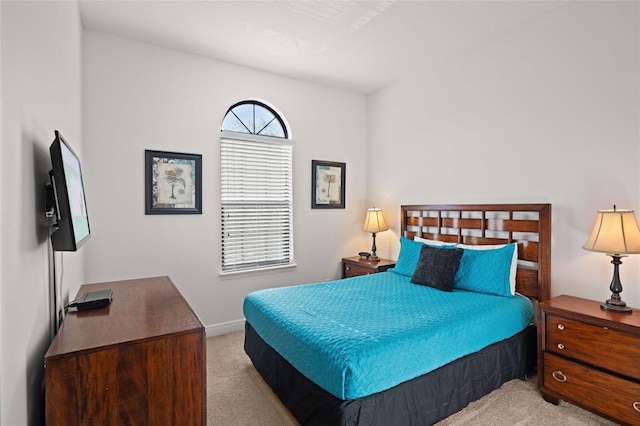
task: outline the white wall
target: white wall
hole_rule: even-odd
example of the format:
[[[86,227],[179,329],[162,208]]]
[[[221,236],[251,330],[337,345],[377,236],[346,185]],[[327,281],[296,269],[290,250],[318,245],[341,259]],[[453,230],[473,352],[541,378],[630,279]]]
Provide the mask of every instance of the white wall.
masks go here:
[[[613,204],[640,212],[639,165],[640,129],[639,4],[635,2],[568,2],[507,34],[436,67],[418,70],[413,76],[372,94],[368,100],[369,161],[367,169],[375,191],[367,193],[370,200],[384,200],[378,205],[395,214],[387,217],[394,231],[378,234],[379,255],[395,257],[398,249],[399,209],[400,204],[437,203],[552,202],[552,296],[564,293],[599,300],[608,299],[613,268],[610,257],[581,249],[591,230],[597,209],[611,208]],[[624,287],[623,298],[630,306],[640,307],[640,255],[623,259],[621,278]]]
[[[54,138],[54,129],[61,129],[80,156],[82,151],[80,101],[81,55],[81,35],[79,15],[76,2],[19,2],[1,1],[1,71],[2,103],[0,161],[1,198],[0,225],[1,242],[0,247],[0,371],[0,425],[43,425],[43,359],[50,340],[48,243],[47,228],[44,224],[44,186],[48,179],[47,173],[51,166],[48,149]],[[83,264],[82,253],[64,255],[64,292],[74,294],[82,281]]]
[[[262,288],[338,278],[340,274],[340,258],[362,250],[368,236],[359,230],[365,214],[365,96],[269,74],[192,55],[91,31],[85,31],[83,38],[83,127],[87,200],[93,237],[86,245],[88,282],[107,281],[146,276],[169,275],[206,326],[242,320],[242,300],[247,293]],[[221,121],[230,105],[247,98],[263,99],[276,107],[290,123],[294,139],[294,176],[295,270],[233,279],[220,279],[220,267],[219,138]],[[203,215],[144,215],[144,149],[203,154]],[[310,209],[311,163],[312,159],[346,162],[346,210]]]

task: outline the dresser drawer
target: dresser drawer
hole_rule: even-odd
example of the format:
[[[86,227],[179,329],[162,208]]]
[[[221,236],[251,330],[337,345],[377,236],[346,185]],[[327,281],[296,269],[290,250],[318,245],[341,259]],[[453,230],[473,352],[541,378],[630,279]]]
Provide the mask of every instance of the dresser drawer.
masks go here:
[[[640,384],[614,376],[598,370],[549,353],[544,353],[544,387],[559,394],[568,396],[567,401],[592,408],[601,413],[630,424],[640,425]]]
[[[547,313],[546,320],[546,351],[552,352],[635,379],[640,380],[640,338],[620,331],[568,319]]]

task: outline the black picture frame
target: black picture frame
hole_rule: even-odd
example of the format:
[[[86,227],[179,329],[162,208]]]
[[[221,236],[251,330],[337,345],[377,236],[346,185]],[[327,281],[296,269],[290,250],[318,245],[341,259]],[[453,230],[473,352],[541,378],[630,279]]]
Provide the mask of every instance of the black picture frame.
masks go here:
[[[202,155],[163,151],[145,150],[145,215],[166,214],[202,214]]]
[[[311,193],[311,209],[345,209],[346,172],[346,163],[316,160],[312,160]]]

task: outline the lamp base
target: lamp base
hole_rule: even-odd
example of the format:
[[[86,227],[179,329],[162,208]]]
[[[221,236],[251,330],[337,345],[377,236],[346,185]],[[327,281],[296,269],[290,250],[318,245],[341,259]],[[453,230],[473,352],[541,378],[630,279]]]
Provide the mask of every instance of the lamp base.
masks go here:
[[[619,275],[619,265],[623,263],[619,260],[627,255],[613,254],[606,254],[612,257],[611,263],[614,265],[614,271],[612,280],[610,286],[610,290],[612,293],[610,298],[600,305],[602,309],[610,311],[631,313],[632,309],[626,306],[626,303],[621,299],[620,294],[623,290]]]
[[[378,262],[379,260],[378,256],[376,254],[376,249],[377,251],[376,244],[376,233],[372,233],[373,242],[372,247],[372,253],[368,260],[371,262]]]
[[[600,305],[601,309],[610,311],[631,313],[632,312],[632,308],[628,307],[625,302],[621,301],[614,301],[610,299],[608,299],[608,300]]]

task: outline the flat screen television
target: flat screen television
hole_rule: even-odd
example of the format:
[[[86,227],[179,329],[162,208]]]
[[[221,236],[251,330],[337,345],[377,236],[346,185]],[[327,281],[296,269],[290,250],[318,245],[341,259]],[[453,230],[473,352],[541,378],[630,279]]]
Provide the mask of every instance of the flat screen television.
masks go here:
[[[90,230],[81,165],[78,157],[59,131],[56,130],[54,140],[50,147],[50,152],[52,168],[49,174],[53,197],[52,201],[56,222],[51,238],[53,251],[75,251],[90,238]]]

